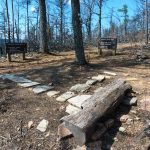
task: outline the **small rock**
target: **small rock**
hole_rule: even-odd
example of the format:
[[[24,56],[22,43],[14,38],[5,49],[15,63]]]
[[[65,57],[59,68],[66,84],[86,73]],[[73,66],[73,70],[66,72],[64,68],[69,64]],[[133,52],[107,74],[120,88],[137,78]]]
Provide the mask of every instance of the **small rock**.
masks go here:
[[[134,120],[139,121],[141,119],[139,117],[135,117]]]
[[[105,76],[103,75],[99,75],[97,76],[93,76],[92,79],[94,80],[98,80],[96,81],[102,82],[105,78]]]
[[[77,84],[73,86],[70,88],[70,91],[75,92],[83,92],[87,91],[90,87],[89,85],[85,84]]]
[[[134,114],[137,114],[137,112],[138,111],[134,110],[129,111]]]
[[[50,131],[46,133],[48,134],[45,135],[45,137],[49,137],[50,135]]]
[[[59,140],[64,139],[62,138],[66,138],[72,136],[72,133],[69,131],[71,130],[69,130],[65,127],[65,123],[63,123],[59,125],[58,128],[58,132]]]
[[[108,120],[103,124],[107,127],[105,128],[111,128],[112,127],[114,123],[114,119],[110,119]]]
[[[113,77],[106,75],[105,74],[105,79],[111,79]]]
[[[118,138],[116,137],[115,136],[114,141],[118,142]]]
[[[119,130],[120,132],[124,133],[126,129],[124,127],[120,127]]]
[[[51,83],[47,84],[50,86],[53,86],[54,85],[52,81]]]
[[[28,129],[31,129],[33,126],[33,121],[29,121],[28,124]]]
[[[47,96],[51,97],[55,97],[56,95],[60,93],[60,91],[49,91],[47,94]]]
[[[49,123],[47,120],[43,119],[39,124],[37,127],[37,131],[38,130],[42,132],[45,132],[48,126],[48,122]]]
[[[88,85],[92,85],[96,84],[97,80],[89,80],[85,83]]]
[[[134,77],[128,77],[127,76],[126,81],[138,81],[138,79]]]
[[[123,100],[123,104],[129,106],[133,106],[137,105],[137,97],[132,97],[134,98],[129,99],[131,98],[127,98]]]
[[[67,92],[63,94],[56,98],[56,100],[60,102],[64,102],[68,100],[70,98],[76,95],[75,94],[74,92],[69,92],[71,91]]]
[[[125,115],[121,116],[120,120],[122,123],[126,123],[127,121],[130,117],[129,115]]]
[[[111,76],[116,76],[117,74],[113,72],[108,71],[104,71],[104,74],[113,75]]]

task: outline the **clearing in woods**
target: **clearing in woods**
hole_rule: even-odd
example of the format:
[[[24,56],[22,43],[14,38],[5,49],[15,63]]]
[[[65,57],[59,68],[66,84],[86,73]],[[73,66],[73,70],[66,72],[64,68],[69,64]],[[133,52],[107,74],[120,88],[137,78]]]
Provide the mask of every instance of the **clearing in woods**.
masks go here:
[[[80,83],[84,83],[91,77],[101,74],[105,71],[115,72],[118,76],[114,76],[110,79],[107,79],[101,83],[97,83],[90,88],[86,94],[92,94],[94,90],[100,86],[104,86],[109,83],[114,79],[119,77],[124,78],[132,85],[138,99],[137,107],[132,107],[131,110],[127,110],[123,105],[119,107],[116,113],[119,117],[120,114],[127,114],[134,120],[128,123],[118,124],[117,119],[115,124],[102,139],[106,148],[111,147],[116,150],[125,149],[143,149],[147,147],[149,139],[143,138],[138,139],[137,136],[142,128],[144,127],[146,120],[150,119],[150,111],[142,110],[141,106],[144,101],[150,99],[150,58],[147,59],[139,60],[134,49],[125,48],[118,50],[116,56],[110,56],[98,57],[97,55],[96,48],[90,47],[86,49],[86,56],[90,64],[91,65],[79,67],[72,63],[74,59],[74,52],[64,52],[54,55],[33,54],[32,57],[27,56],[27,60],[23,61],[20,55],[12,57],[12,63],[8,63],[4,58],[0,60],[0,74],[9,73],[17,74],[31,80],[46,85],[54,85],[55,91],[60,91],[59,95],[66,92],[74,85]],[[49,98],[45,93],[37,95],[28,89],[24,88],[20,88],[17,84],[6,79],[4,80],[0,79],[0,147],[7,150],[15,148],[24,149],[30,149],[49,150],[56,149],[71,150],[77,146],[73,138],[62,141],[58,141],[57,128],[60,123],[60,118],[66,115],[65,108],[69,103],[63,103],[56,101],[56,97]],[[48,120],[49,122],[48,126],[45,132],[39,132],[36,128],[39,122],[44,119]],[[125,133],[118,132],[118,128],[122,126],[126,129]],[[33,120],[33,127],[28,130],[28,122]]]

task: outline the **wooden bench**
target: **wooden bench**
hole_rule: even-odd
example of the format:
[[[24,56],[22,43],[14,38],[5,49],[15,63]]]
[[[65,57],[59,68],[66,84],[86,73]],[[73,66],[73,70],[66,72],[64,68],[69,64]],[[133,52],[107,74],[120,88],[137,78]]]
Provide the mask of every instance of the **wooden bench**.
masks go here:
[[[98,43],[98,48],[100,51],[100,56],[102,53],[102,49],[106,48],[109,49],[113,49],[115,51],[115,55],[116,55],[117,45],[117,38],[101,38],[99,42]]]
[[[23,55],[23,60],[25,60],[25,53],[27,53],[27,43],[5,43],[5,46],[6,52],[8,56],[8,61],[11,62],[11,55],[14,54],[22,53]]]

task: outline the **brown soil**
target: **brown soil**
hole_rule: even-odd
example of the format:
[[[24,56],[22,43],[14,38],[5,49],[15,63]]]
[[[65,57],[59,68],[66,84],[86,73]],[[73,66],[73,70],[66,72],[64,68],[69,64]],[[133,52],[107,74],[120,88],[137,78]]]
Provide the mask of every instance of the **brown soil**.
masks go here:
[[[118,78],[120,77],[128,79],[137,95],[139,101],[137,107],[127,108],[120,106],[115,114],[117,115],[124,114],[128,114],[133,118],[139,117],[141,119],[127,124],[122,124],[126,129],[126,133],[122,134],[117,130],[121,125],[117,120],[114,126],[107,133],[103,138],[103,149],[110,149],[110,147],[115,150],[127,150],[146,149],[146,146],[150,143],[148,138],[142,138],[138,139],[137,136],[145,125],[146,119],[150,119],[150,113],[140,109],[141,100],[145,97],[150,96],[149,90],[150,88],[150,58],[139,62],[136,58],[135,54],[135,50],[127,50],[129,49],[119,50],[117,56],[107,56],[106,51],[104,57],[98,57],[95,48],[90,48],[86,50],[86,56],[90,65],[80,67],[72,63],[74,59],[74,52],[63,52],[56,55],[49,55],[33,54],[24,61],[21,60],[21,56],[17,56],[13,57],[14,62],[9,63],[4,59],[0,59],[0,73],[13,73],[24,76],[29,79],[45,84],[53,83],[56,90],[60,90],[61,93],[65,92],[73,85],[79,83],[85,83],[88,78],[101,73],[105,70],[116,72],[118,76],[112,78]],[[44,94],[36,95],[26,88],[21,88],[14,83],[7,80],[1,80],[0,81],[0,149],[5,150],[12,150],[16,149],[25,150],[59,150],[57,149],[66,150],[71,150],[77,146],[73,138],[62,141],[58,141],[57,130],[60,118],[66,115],[65,110],[66,103],[60,103],[55,100],[55,98],[49,98]],[[50,122],[45,133],[40,132],[35,128],[42,119],[46,119]],[[102,84],[98,83],[91,88],[87,93],[93,93],[94,90],[100,86],[104,86],[114,79],[107,79]],[[35,126],[31,129],[27,129],[27,125],[29,121],[33,121]],[[133,114],[131,110],[136,110],[138,114]],[[114,137],[117,137],[118,141],[114,141]]]

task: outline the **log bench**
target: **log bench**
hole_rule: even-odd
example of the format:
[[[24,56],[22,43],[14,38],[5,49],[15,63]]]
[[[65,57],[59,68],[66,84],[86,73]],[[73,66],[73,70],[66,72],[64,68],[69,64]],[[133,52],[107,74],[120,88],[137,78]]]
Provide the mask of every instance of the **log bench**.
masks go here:
[[[102,118],[106,117],[114,111],[116,107],[120,104],[123,99],[124,96],[127,91],[132,89],[132,88],[125,80],[121,79],[118,79],[113,82],[105,87],[99,92],[95,93],[93,96],[88,99],[82,104],[82,109],[84,109],[76,114],[74,114],[67,116],[64,117],[60,120],[64,122],[66,127],[72,132],[76,140],[77,144],[81,146],[88,142],[90,139],[92,134],[94,133],[97,121],[101,121]]]

